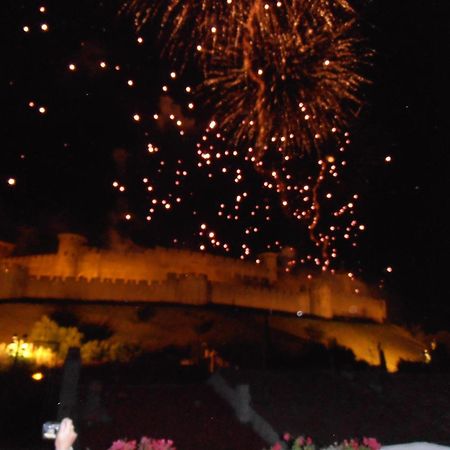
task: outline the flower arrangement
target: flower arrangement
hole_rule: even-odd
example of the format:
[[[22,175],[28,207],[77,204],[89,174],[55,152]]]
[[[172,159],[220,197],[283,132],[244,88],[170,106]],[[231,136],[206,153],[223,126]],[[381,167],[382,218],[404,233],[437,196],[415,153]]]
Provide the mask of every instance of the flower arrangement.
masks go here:
[[[164,439],[154,439],[143,436],[138,444],[136,440],[120,440],[114,441],[112,445],[108,450],[177,450],[173,445],[173,441]]]
[[[321,447],[321,450],[378,450],[381,448],[381,444],[374,438],[370,437],[364,437],[360,440],[354,438],[342,441],[341,443],[336,442],[333,444],[325,447]],[[296,438],[292,437],[289,433],[285,433],[283,436],[282,442],[276,442],[269,450],[316,450],[316,446],[311,438],[309,437],[300,436]]]
[[[154,439],[143,436],[138,444],[136,440],[120,440],[114,441],[112,445],[108,450],[177,450],[173,445],[173,441],[164,439]],[[324,447],[320,447],[321,450],[380,450],[381,444],[375,438],[367,437],[363,437],[360,441],[354,438],[349,440],[345,440],[340,443],[336,442],[330,446]],[[285,433],[281,442],[276,443],[268,450],[315,450],[319,448],[314,443],[311,437],[300,436],[296,438],[292,437],[289,433]]]
[[[363,437],[361,441],[353,438],[349,440],[345,440],[341,443],[336,443],[330,446],[326,447],[327,450],[378,450],[381,448],[381,444],[374,438],[370,437]]]

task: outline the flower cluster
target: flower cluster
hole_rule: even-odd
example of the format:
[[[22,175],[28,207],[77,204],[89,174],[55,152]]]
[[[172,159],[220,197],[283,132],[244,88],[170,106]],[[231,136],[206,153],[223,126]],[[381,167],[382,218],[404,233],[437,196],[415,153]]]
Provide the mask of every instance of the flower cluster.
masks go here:
[[[353,438],[349,440],[345,440],[340,443],[336,443],[323,450],[378,450],[381,448],[381,444],[374,438],[370,437],[363,437],[361,441]]]
[[[283,435],[283,443],[278,442],[273,445],[269,450],[282,450],[287,448],[289,450],[315,450],[315,445],[311,437],[300,436],[294,439],[288,432]]]
[[[380,450],[381,445],[375,438],[369,437],[363,437],[360,441],[354,438],[342,441],[341,443],[336,442],[333,444],[323,448],[320,450]],[[316,450],[316,446],[311,438],[309,437],[300,436],[294,439],[288,432],[283,435],[283,441],[275,443],[269,450]]]
[[[381,448],[381,444],[374,438],[370,437],[364,437],[360,443],[357,439],[344,440],[339,446],[335,446],[332,448],[338,448],[344,450],[378,450]]]
[[[164,439],[154,439],[143,436],[138,444],[136,440],[120,440],[114,441],[112,445],[108,450],[177,450],[173,446],[173,441]]]

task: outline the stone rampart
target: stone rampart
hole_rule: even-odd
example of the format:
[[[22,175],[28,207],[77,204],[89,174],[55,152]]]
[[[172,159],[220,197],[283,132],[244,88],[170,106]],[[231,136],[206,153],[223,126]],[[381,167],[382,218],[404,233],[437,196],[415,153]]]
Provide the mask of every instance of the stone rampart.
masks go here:
[[[259,309],[266,309],[296,313],[300,311],[305,313],[309,313],[309,299],[306,293],[283,291],[278,289],[249,286],[240,286],[235,284],[219,283],[212,284],[212,303],[229,305]]]
[[[205,304],[209,299],[209,293],[208,282],[204,276],[189,276],[173,277],[164,281],[134,281],[119,279],[92,279],[69,277],[28,276],[19,270],[2,267],[0,271],[0,298],[7,299],[21,298],[99,301],[137,301],[160,302],[181,303],[195,305]]]
[[[4,258],[5,263],[23,266],[28,268],[30,275],[39,276],[84,277],[88,279],[101,278],[136,280],[164,280],[168,272],[181,274],[194,273],[206,275],[210,281],[229,282],[244,278],[250,278],[260,281],[269,280],[269,275],[265,266],[224,257],[195,252],[172,249],[158,248],[143,251],[123,252],[82,248],[77,252],[60,249],[57,254],[14,257]]]
[[[47,275],[47,276],[51,275],[58,276],[59,272],[57,265],[57,260],[56,255],[51,254],[47,255],[37,255],[29,256],[11,257],[2,259],[3,264],[10,266],[18,266],[26,268],[29,274],[39,276]]]
[[[374,298],[363,283],[344,275],[317,275],[311,280],[305,276],[275,273],[277,257],[274,253],[263,254],[261,264],[186,250],[160,248],[135,250],[129,252],[93,249],[86,245],[86,240],[81,236],[70,234],[59,235],[59,245],[57,254],[1,258],[0,283],[0,298],[18,298],[92,300],[168,302],[198,305],[212,303],[273,310],[295,313],[300,312],[327,318],[338,316],[347,317],[363,317],[381,322],[386,319],[386,307],[384,301]]]
[[[287,312],[296,314],[300,311],[304,314],[312,314],[320,317],[331,318],[335,316],[366,318],[382,322],[386,319],[385,303],[369,297],[358,296],[332,295],[330,290],[323,286],[309,291],[295,291],[283,290],[272,287],[261,287],[232,283],[211,282],[206,276],[169,274],[167,279],[154,281],[99,278],[69,277],[29,276],[24,268],[16,265],[9,266],[3,265],[0,269],[0,299],[24,298],[99,301],[132,301],[177,303],[193,305],[204,305],[209,303]]]
[[[366,296],[353,294],[354,295],[334,295],[332,304],[333,316],[337,317],[364,318],[376,321],[382,323],[386,318],[386,305],[384,301]]]
[[[178,273],[188,273],[192,272],[201,273],[207,275],[209,280],[223,282],[232,281],[240,277],[244,277],[255,278],[261,280],[269,278],[266,266],[262,264],[258,265],[250,262],[238,260],[221,256],[212,255],[207,253],[157,247],[157,248],[146,251],[152,261],[157,262],[159,266],[166,267],[170,267],[170,271]]]

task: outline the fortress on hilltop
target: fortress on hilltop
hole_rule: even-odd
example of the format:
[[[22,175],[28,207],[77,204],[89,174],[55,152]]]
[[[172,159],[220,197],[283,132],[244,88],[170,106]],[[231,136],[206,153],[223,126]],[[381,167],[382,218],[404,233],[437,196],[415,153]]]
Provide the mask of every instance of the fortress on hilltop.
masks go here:
[[[0,241],[0,299],[66,299],[86,301],[116,301],[161,302],[197,305],[213,304],[228,305],[308,314],[326,318],[341,317],[370,319],[380,323],[386,320],[386,305],[384,300],[374,297],[366,285],[343,274],[315,274],[310,280],[305,274],[293,275],[280,270],[278,264],[278,254],[269,252],[260,254],[260,264],[199,252],[166,248],[138,249],[130,251],[106,250],[89,247],[85,237],[75,234],[66,233],[58,235],[59,243],[57,253],[14,257],[14,244]]]

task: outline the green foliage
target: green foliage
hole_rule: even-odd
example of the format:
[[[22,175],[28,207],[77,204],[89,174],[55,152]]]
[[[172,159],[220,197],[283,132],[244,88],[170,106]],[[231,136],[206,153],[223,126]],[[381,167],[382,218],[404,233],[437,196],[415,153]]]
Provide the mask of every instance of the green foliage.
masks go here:
[[[81,350],[81,355],[83,363],[90,364],[99,364],[113,361],[116,362],[127,362],[137,357],[141,353],[141,349],[137,346],[129,344],[125,344],[117,342],[107,341],[101,341],[93,340],[95,341],[90,341],[82,345]]]
[[[44,315],[39,321],[35,323],[29,335],[29,341],[35,344],[52,348],[55,352],[58,360],[63,360],[65,357],[70,347],[80,347],[83,336],[76,327],[60,327],[55,321],[51,320],[48,316]]]
[[[138,346],[109,340],[108,338],[113,332],[107,326],[91,324],[91,330],[97,331],[101,339],[87,339],[81,331],[75,327],[66,327],[60,326],[54,321],[47,316],[43,316],[39,321],[35,323],[29,336],[29,341],[37,345],[51,348],[56,354],[57,361],[60,363],[64,360],[70,347],[80,347],[83,364],[103,363],[115,361],[120,362],[127,362],[134,358],[140,354],[140,349]]]

